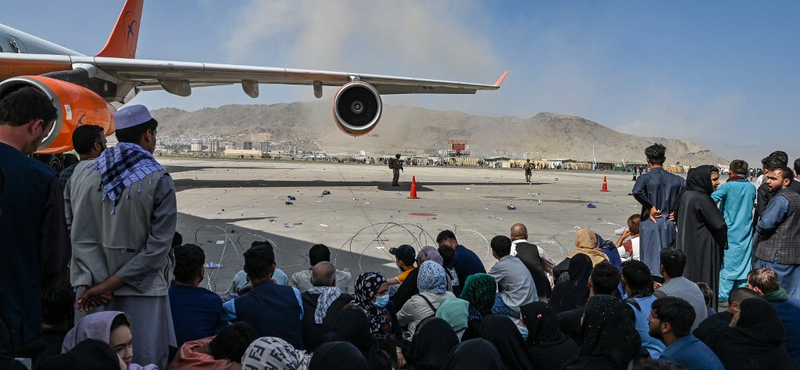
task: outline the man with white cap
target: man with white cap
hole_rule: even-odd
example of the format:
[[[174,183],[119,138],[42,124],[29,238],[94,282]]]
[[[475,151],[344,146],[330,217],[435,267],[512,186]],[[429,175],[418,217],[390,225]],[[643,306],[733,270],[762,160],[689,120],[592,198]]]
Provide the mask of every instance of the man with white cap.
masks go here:
[[[152,155],[155,149],[157,124],[145,106],[133,105],[120,109],[114,116],[117,137],[119,144],[104,151],[97,159],[80,162],[70,180],[65,195],[67,222],[71,227],[73,254],[71,262],[70,282],[76,289],[76,320],[88,312],[113,310],[126,312],[131,319],[135,363],[151,363],[166,369],[169,345],[176,345],[168,299],[168,290],[175,259],[170,248],[176,227],[177,212],[174,182]]]

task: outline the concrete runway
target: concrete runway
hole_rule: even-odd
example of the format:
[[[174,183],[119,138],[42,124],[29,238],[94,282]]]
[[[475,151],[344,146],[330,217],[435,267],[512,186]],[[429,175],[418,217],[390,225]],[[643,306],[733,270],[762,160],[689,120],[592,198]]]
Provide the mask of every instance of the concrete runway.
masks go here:
[[[179,210],[178,229],[186,243],[194,242],[206,250],[206,261],[220,263],[222,268],[206,270],[206,279],[202,284],[219,293],[227,289],[233,276],[243,265],[242,253],[253,241],[267,239],[275,243],[277,266],[289,275],[308,266],[307,253],[312,244],[321,243],[329,245],[336,268],[350,270],[354,277],[364,271],[379,271],[387,276],[393,276],[398,272],[387,249],[409,243],[417,250],[426,245],[436,246],[435,237],[443,229],[454,229],[461,244],[475,251],[488,269],[495,263],[487,243],[495,234],[508,235],[511,225],[520,221],[528,227],[531,241],[542,246],[558,264],[574,246],[574,234],[578,228],[590,228],[605,238],[616,240],[614,231],[623,226],[630,215],[639,212],[640,206],[629,194],[633,184],[630,173],[551,171],[534,171],[531,184],[525,183],[523,169],[490,169],[408,166],[401,176],[401,187],[391,187],[391,171],[384,165],[363,165],[310,162],[283,162],[158,158],[175,180]],[[418,200],[408,199],[412,174],[417,178]],[[609,192],[600,192],[604,175],[608,177]],[[292,205],[287,205],[288,196],[296,197]],[[508,210],[508,204],[514,205],[517,210]],[[320,196],[325,189],[330,195]],[[596,208],[586,207],[591,202]]]

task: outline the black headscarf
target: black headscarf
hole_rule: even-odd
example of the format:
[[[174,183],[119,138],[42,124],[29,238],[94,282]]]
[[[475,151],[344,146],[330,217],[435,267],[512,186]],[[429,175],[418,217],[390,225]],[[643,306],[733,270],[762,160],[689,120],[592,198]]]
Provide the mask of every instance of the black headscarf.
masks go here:
[[[602,357],[623,368],[638,355],[641,349],[641,339],[635,327],[635,318],[634,313],[630,306],[618,298],[608,295],[598,295],[589,299],[584,314],[581,335],[583,342],[579,353],[580,357]]]
[[[107,343],[98,340],[90,339],[86,339],[78,344],[67,352],[60,355],[54,356],[38,361],[38,369],[45,370],[57,369],[62,370],[98,370],[119,369],[120,365],[119,358],[115,352],[111,349]]]
[[[783,345],[784,333],[784,328],[772,304],[760,298],[749,298],[740,303],[740,316],[736,326],[730,328],[721,334],[717,342],[710,345],[727,370],[750,369],[754,370],[763,369],[785,369],[789,364],[789,357]]]
[[[528,329],[529,333],[526,343],[530,346],[542,344],[555,343],[565,340],[566,338],[559,328],[558,324],[557,315],[547,303],[541,302],[534,302],[521,306],[520,309],[524,323]]]
[[[690,169],[687,173],[686,184],[686,188],[680,191],[671,207],[673,211],[676,222],[679,213],[678,211],[681,206],[681,199],[686,191],[697,191],[710,196],[714,191],[712,182],[711,181],[711,172],[719,172],[719,168],[709,165],[705,165]]]
[[[308,369],[311,370],[369,370],[369,366],[359,350],[349,342],[338,341],[324,344],[316,349],[310,361]]]
[[[356,309],[348,309],[340,312],[336,319],[332,336],[335,340],[346,341],[354,345],[361,353],[366,360],[369,368],[374,370],[382,368],[380,359],[372,340],[372,336],[370,332],[370,321],[364,312]]]
[[[569,281],[564,281],[556,284],[551,295],[549,302],[554,311],[561,312],[581,307],[585,305],[589,295],[588,281],[594,264],[588,255],[580,253],[573,256],[570,260],[568,269]]]
[[[529,332],[526,342],[528,346],[535,365],[538,370],[560,369],[562,364],[578,356],[579,347],[571,338],[567,338],[559,329],[557,315],[547,303],[539,302],[533,302],[519,307],[523,320]]]
[[[490,342],[480,338],[466,340],[460,344],[450,353],[445,362],[443,370],[506,370],[504,364],[496,347]]]
[[[413,344],[413,357],[411,363],[414,369],[425,370],[438,370],[443,367],[448,354],[459,344],[459,339],[449,324],[441,318],[435,318],[426,322],[423,327],[418,327]]]
[[[339,339],[345,341],[349,342],[357,347],[362,352],[368,350],[373,346],[372,337],[370,330],[370,323],[365,313],[356,309],[347,309],[340,312],[337,317],[334,326],[334,331]]]
[[[509,316],[501,315],[491,315],[485,318],[481,326],[480,333],[481,338],[488,340],[496,346],[499,352],[507,370],[534,370],[533,359],[522,336],[514,323]]]

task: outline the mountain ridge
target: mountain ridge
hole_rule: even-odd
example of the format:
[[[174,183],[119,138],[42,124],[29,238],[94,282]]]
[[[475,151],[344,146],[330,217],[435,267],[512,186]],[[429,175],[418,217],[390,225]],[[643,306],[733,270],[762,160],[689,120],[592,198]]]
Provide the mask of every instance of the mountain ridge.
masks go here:
[[[402,153],[407,154],[435,153],[438,149],[449,149],[448,139],[468,140],[472,156],[505,155],[522,158],[526,153],[532,158],[591,160],[616,163],[623,160],[629,163],[644,163],[644,148],[658,141],[667,147],[667,164],[681,163],[687,165],[716,164],[727,165],[728,161],[705,148],[687,140],[653,137],[642,137],[621,133],[599,123],[581,117],[550,112],[541,112],[529,118],[508,116],[496,117],[478,116],[456,111],[440,111],[403,105],[385,105],[381,121],[373,131],[363,137],[353,138],[336,129],[328,102],[295,102],[263,105],[227,105],[216,108],[205,108],[195,111],[186,111],[175,108],[163,108],[152,111],[153,117],[159,120],[159,134],[171,137],[199,138],[204,135],[220,137],[222,141],[250,142],[299,140],[312,142],[316,147],[329,153],[355,153],[362,151],[378,154]]]

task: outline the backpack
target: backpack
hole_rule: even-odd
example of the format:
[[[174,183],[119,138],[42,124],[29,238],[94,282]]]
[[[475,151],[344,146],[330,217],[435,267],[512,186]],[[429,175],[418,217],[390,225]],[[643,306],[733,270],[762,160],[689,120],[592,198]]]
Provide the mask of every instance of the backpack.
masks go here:
[[[395,165],[396,159],[394,158],[390,158],[387,162],[389,169],[395,169],[396,166]]]

